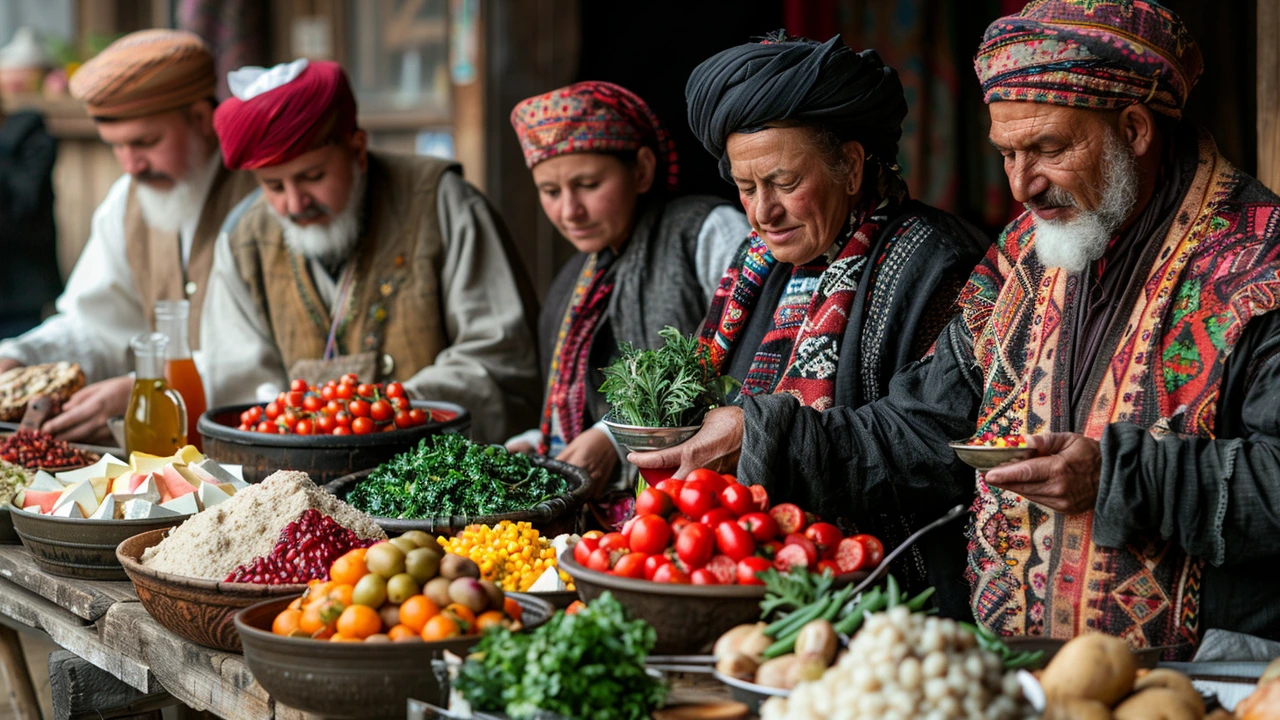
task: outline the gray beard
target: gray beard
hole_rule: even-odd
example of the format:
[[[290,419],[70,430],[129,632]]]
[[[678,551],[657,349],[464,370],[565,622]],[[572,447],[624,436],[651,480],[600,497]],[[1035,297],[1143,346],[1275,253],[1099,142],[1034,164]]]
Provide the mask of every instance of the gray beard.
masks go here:
[[[1083,272],[1091,263],[1103,257],[1110,243],[1136,205],[1138,189],[1138,171],[1136,158],[1129,147],[1122,143],[1114,132],[1109,132],[1104,141],[1104,184],[1101,203],[1095,210],[1087,211],[1079,208],[1078,201],[1060,188],[1051,188],[1049,197],[1059,203],[1064,199],[1079,210],[1074,218],[1067,221],[1048,221],[1033,217],[1035,226],[1035,250],[1040,261],[1044,266],[1059,268],[1072,273]]]
[[[339,267],[347,260],[354,249],[360,234],[361,209],[366,183],[365,175],[356,167],[353,171],[355,180],[350,189],[344,210],[330,217],[329,223],[300,225],[276,212],[269,204],[272,213],[281,226],[286,245],[290,251],[319,262],[327,267]]]
[[[188,175],[168,190],[159,190],[141,182],[136,182],[136,192],[143,218],[147,226],[163,232],[178,232],[184,224],[198,220],[207,194],[222,163],[221,153],[217,150],[208,158],[199,157],[203,154],[200,144],[193,143],[188,163]]]

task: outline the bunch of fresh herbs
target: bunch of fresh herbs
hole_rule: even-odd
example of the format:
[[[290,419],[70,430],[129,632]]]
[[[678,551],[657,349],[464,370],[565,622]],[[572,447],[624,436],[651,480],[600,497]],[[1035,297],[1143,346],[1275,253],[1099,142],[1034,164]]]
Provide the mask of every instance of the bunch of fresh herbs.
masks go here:
[[[498,627],[487,632],[462,668],[454,685],[476,711],[505,712],[516,720],[526,720],[546,714],[577,720],[641,720],[649,718],[665,697],[665,684],[646,673],[644,663],[656,640],[655,630],[642,620],[630,620],[623,606],[607,592],[574,615],[559,612],[543,625],[528,633],[515,633]]]
[[[725,395],[738,384],[733,378],[719,375],[712,369],[708,351],[695,336],[685,337],[675,328],[668,326],[658,333],[665,341],[664,347],[653,350],[638,349],[628,343],[619,342],[619,358],[603,370],[605,379],[600,388],[610,406],[613,421],[620,424],[645,427],[687,427],[700,423],[706,412],[725,403]]]
[[[421,440],[416,448],[400,454],[377,468],[349,492],[345,499],[353,506],[376,517],[423,519],[442,516],[481,516],[525,510],[569,491],[568,483],[564,477],[536,465],[525,455],[508,453],[504,449],[474,443],[459,434],[445,434]]]

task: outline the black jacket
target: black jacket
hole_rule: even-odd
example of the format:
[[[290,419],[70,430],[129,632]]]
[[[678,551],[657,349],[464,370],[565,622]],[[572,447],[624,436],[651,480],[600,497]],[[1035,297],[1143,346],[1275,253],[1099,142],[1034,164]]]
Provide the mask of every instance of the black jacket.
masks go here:
[[[56,156],[56,140],[47,132],[40,116],[32,112],[18,112],[6,117],[0,127],[0,241],[5,257],[0,266],[0,317],[11,317],[39,313],[45,304],[55,299],[63,289],[58,267],[52,171]]]

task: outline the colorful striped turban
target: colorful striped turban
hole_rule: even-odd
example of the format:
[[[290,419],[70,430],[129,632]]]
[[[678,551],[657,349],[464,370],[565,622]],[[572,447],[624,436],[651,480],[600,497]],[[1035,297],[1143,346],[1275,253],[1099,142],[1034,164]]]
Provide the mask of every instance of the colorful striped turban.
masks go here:
[[[253,169],[280,165],[325,145],[346,140],[357,130],[357,105],[347,76],[338,64],[331,62],[309,62],[304,59],[266,69],[254,67],[243,68],[228,74],[228,82],[233,96],[219,105],[214,114],[214,127],[220,142],[226,167],[233,169]]]
[[[71,78],[69,88],[73,97],[85,104],[88,115],[99,120],[122,120],[157,114],[182,108],[201,100],[214,98],[216,82],[214,58],[200,37],[187,31],[155,29],[135,32],[118,39],[79,69]]]
[[[650,107],[639,97],[623,87],[608,82],[588,81],[578,83],[527,99],[517,104],[511,113],[510,121],[517,134],[529,169],[547,159],[568,153],[591,152],[632,151],[649,146],[658,158],[658,179],[665,177],[667,188],[673,192],[678,186],[678,158],[672,139]]]
[[[1038,0],[1027,5],[1019,14],[998,19],[989,26],[973,63],[987,102],[1015,100],[1102,110],[1116,110],[1139,103],[1171,118],[1179,118],[1186,100],[1204,68],[1200,50],[1177,15],[1151,0]]]

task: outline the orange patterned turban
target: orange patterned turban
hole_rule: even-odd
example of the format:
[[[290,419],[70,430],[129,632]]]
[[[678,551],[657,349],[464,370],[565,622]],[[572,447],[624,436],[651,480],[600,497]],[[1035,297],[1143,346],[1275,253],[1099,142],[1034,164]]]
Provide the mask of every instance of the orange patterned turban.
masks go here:
[[[216,76],[213,56],[199,36],[186,31],[153,29],[132,33],[117,40],[80,68],[73,76],[69,85],[72,96],[85,104],[88,115],[99,120],[120,120],[152,115],[185,107],[200,100],[213,98],[215,94]]]

